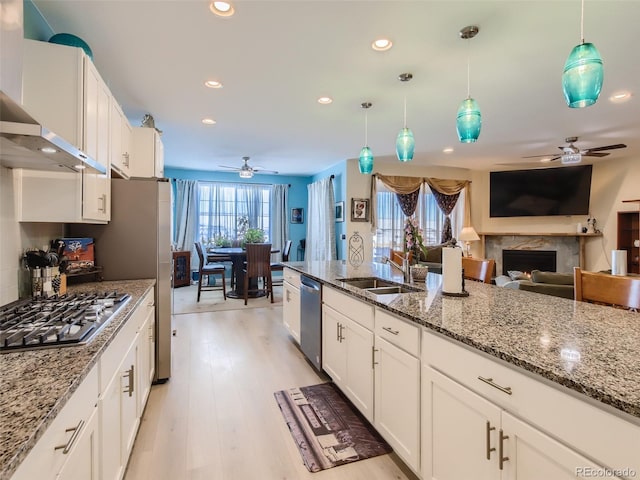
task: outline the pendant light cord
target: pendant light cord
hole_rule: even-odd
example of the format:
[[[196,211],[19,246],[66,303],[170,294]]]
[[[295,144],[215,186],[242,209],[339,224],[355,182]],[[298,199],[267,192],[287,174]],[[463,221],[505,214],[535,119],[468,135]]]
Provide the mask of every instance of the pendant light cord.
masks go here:
[[[365,146],[368,146],[368,113],[365,109]]]
[[[407,113],[406,100],[406,95],[405,93],[404,100],[404,128],[407,128],[407,118],[406,111]]]
[[[584,0],[582,0],[581,5],[581,43],[584,44]]]
[[[467,98],[470,98],[470,39],[467,39],[468,45],[468,53],[467,72]]]

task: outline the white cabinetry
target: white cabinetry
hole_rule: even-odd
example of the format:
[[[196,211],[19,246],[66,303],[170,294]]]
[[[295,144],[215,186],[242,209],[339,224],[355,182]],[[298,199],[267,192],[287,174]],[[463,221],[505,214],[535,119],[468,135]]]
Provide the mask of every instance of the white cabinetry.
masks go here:
[[[374,415],[373,402],[373,367],[372,363],[373,345],[373,307],[365,303],[325,286],[323,292],[323,368],[358,409],[369,421],[373,422]]]
[[[101,476],[102,480],[118,480],[122,478],[131,452],[151,383],[153,364],[150,350],[153,345],[153,336],[148,333],[154,322],[154,293],[150,291],[117,336],[108,347],[101,359],[101,385],[104,385],[99,401],[101,425],[101,443],[102,447]]]
[[[32,195],[34,189],[42,201],[40,208],[45,202],[50,205],[34,210],[28,201],[23,202],[21,221],[51,221],[60,222],[71,221],[54,215],[73,215],[73,222],[93,221],[106,223],[110,218],[110,112],[112,96],[92,62],[80,48],[30,40],[24,40],[23,105],[38,121],[106,168],[105,175],[87,168],[80,174],[68,174],[67,187],[73,186],[73,193],[65,197],[81,198],[81,202],[63,203],[56,194],[59,187],[51,182],[40,190],[25,176],[24,195]]]
[[[98,479],[97,470],[99,454],[98,441],[97,409],[98,389],[98,368],[94,367],[89,373],[28,455],[13,476],[11,480],[86,479]]]
[[[164,178],[164,150],[162,141],[159,133],[155,128],[139,127],[133,127],[132,132],[132,157],[131,176],[135,177],[160,178]]]
[[[300,319],[301,315],[300,308],[300,293],[299,289],[300,283],[300,274],[292,269],[284,267],[283,272],[283,322],[288,331],[298,344],[300,343]]]
[[[127,179],[131,176],[131,144],[132,128],[128,120],[124,114],[118,102],[112,99],[110,121],[111,121],[110,134],[110,153],[111,169],[117,176]]]
[[[416,326],[393,316],[380,309],[375,310],[375,402],[374,425],[381,435],[387,440],[394,450],[414,471],[418,472],[420,467],[420,367],[419,352],[420,332]]]
[[[640,427],[503,365],[461,346],[427,332],[423,332],[422,399],[423,478],[438,479],[458,478],[495,479],[569,479],[592,476],[606,479],[604,467],[640,472],[640,459],[637,453],[640,446]],[[596,476],[587,472],[600,472]]]

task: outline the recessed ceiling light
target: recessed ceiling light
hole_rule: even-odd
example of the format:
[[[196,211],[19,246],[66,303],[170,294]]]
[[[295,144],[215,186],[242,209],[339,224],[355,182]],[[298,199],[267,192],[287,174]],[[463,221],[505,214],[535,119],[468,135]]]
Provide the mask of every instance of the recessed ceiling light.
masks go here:
[[[614,103],[622,103],[627,101],[631,98],[632,94],[630,92],[624,91],[619,91],[621,92],[617,92],[610,97],[609,100]]]
[[[79,164],[74,166],[75,169],[82,170],[86,168],[86,166],[82,164]]]
[[[333,101],[334,100],[330,97],[324,96],[318,98],[317,102],[324,105],[329,104],[331,104]]]
[[[215,80],[209,80],[205,82],[205,86],[209,87],[210,88],[222,88],[223,86],[224,85],[220,82]]]
[[[384,51],[389,50],[392,46],[393,45],[392,41],[386,38],[380,38],[375,40],[374,40],[371,45],[374,50],[379,51]]]
[[[50,147],[44,147],[40,149],[43,153],[52,154],[57,152],[58,151],[54,148]]]
[[[229,17],[233,15],[235,11],[231,3],[223,1],[212,1],[210,4],[210,9],[215,15],[223,17]]]
[[[206,118],[202,119],[202,121],[203,124],[212,125],[216,123],[216,121],[214,119],[210,118]]]
[[[455,150],[451,147],[447,147],[443,149],[443,153],[451,153]]]

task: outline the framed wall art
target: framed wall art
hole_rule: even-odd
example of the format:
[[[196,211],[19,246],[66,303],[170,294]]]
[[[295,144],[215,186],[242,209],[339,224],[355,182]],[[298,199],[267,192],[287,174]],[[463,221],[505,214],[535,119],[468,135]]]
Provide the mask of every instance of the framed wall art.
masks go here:
[[[340,202],[335,203],[335,221],[338,222],[344,222],[344,201],[340,201]]]
[[[295,224],[300,224],[304,223],[304,210],[305,209],[297,207],[299,208],[292,208],[291,211],[291,216],[290,223]]]
[[[351,221],[356,222],[369,222],[369,199],[364,199],[352,198],[351,203]]]

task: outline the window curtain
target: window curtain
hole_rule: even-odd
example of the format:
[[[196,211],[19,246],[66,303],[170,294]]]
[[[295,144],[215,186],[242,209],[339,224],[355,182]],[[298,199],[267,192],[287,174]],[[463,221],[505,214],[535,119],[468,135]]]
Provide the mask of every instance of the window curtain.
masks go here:
[[[450,215],[457,202],[461,191],[467,187],[470,183],[469,181],[464,181],[445,179],[425,178],[425,181],[431,189],[440,208],[445,215],[445,221],[442,232],[441,243],[449,242],[453,238]],[[469,211],[469,195],[465,195],[465,212]]]
[[[328,177],[308,185],[308,194],[306,242],[305,260],[309,261],[320,260],[332,260],[336,259],[335,223],[335,217],[334,208],[335,202],[332,179]]]
[[[270,223],[271,241],[274,248],[282,251],[286,242],[289,238],[289,225],[287,221],[288,203],[288,185],[284,184],[274,184],[271,192],[270,211]]]
[[[403,250],[403,238],[405,215],[399,203],[398,195],[388,189],[381,181],[376,179],[378,183],[377,187],[376,202],[377,226],[374,237],[373,260],[380,263],[383,257],[390,257],[390,250]],[[374,212],[372,208],[371,212],[372,216]]]
[[[194,245],[198,220],[198,194],[197,181],[191,180],[172,179],[171,181],[175,194],[175,220],[174,243],[179,251],[191,251],[191,270],[197,270],[199,266],[199,262],[196,250]]]
[[[405,215],[410,216],[415,212],[420,188],[423,182],[423,177],[388,176],[377,173],[372,175],[371,190],[372,207],[371,210],[371,229],[375,235],[377,228],[377,220],[376,216],[377,208],[377,182],[378,180],[389,190],[397,194],[399,203],[404,206],[402,208]]]

